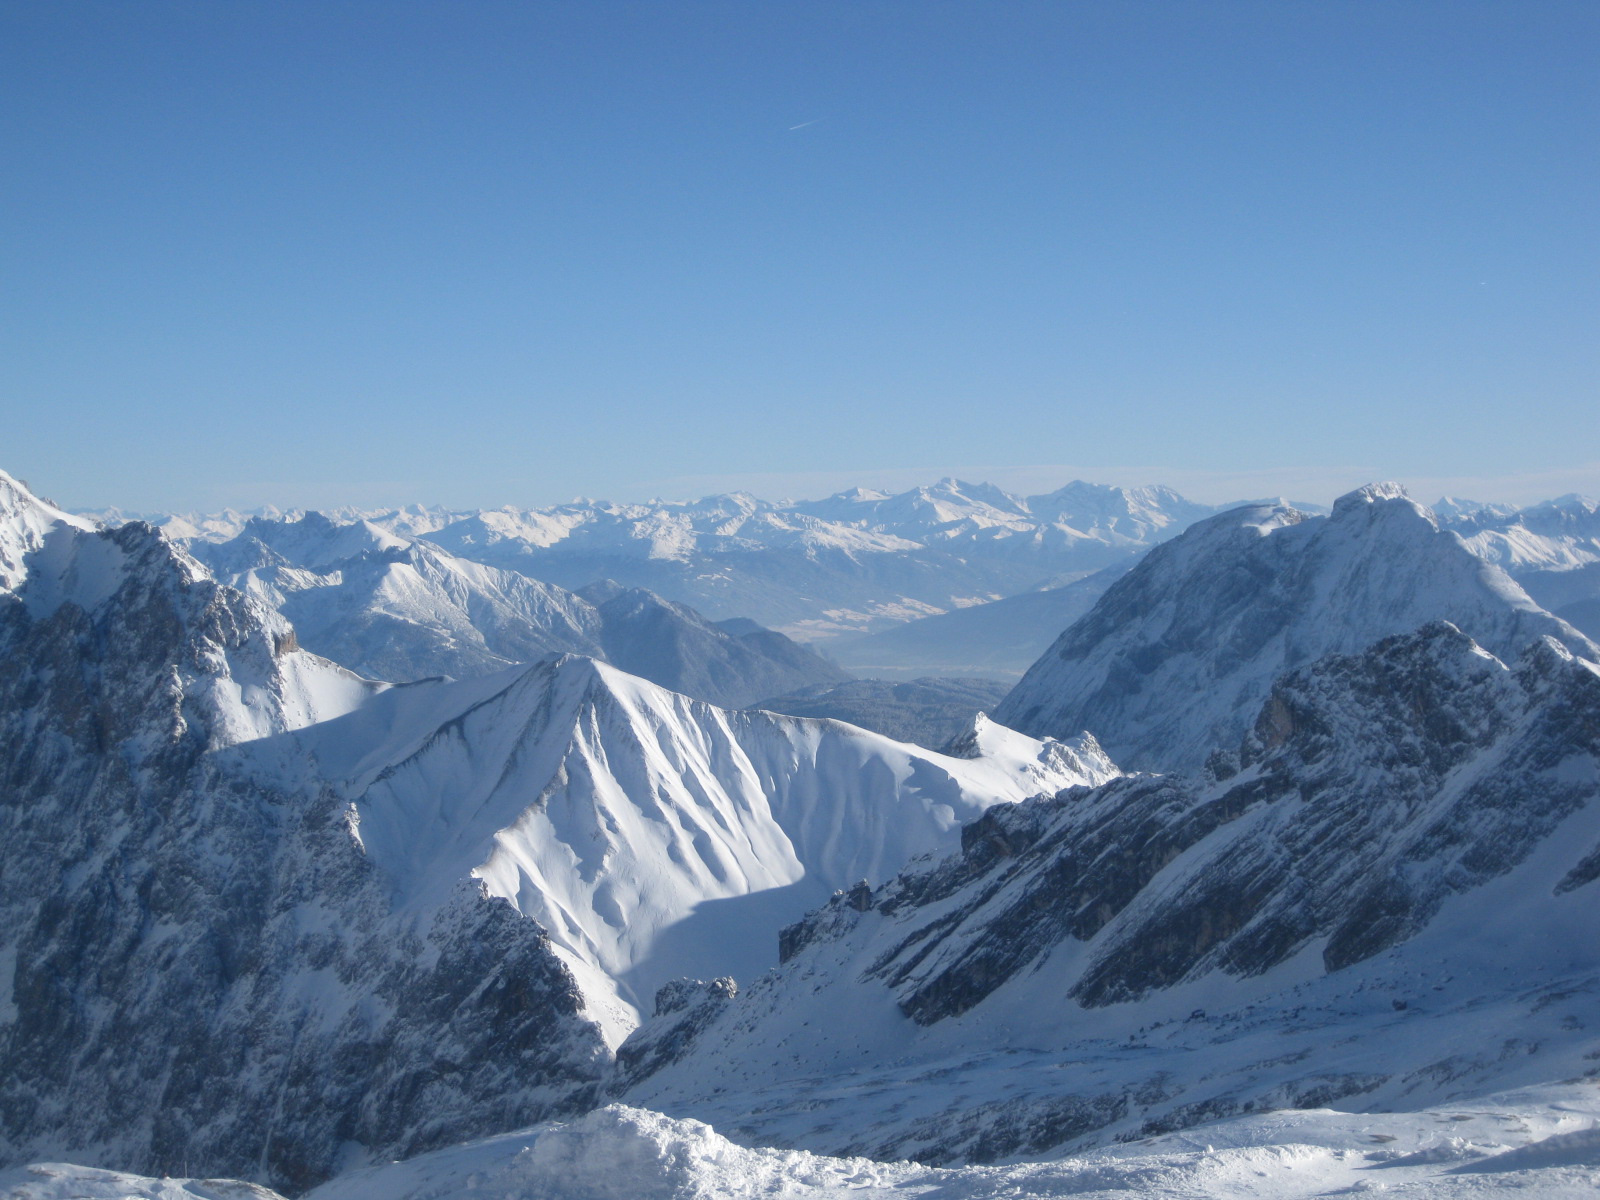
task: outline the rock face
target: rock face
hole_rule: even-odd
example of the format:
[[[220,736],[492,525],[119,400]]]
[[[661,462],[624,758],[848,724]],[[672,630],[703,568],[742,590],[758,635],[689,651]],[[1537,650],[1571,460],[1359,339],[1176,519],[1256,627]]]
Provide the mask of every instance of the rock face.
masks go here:
[[[1318,940],[1322,964],[1330,972],[1364,960],[1420,932],[1448,897],[1510,871],[1567,818],[1600,795],[1600,673],[1550,640],[1536,643],[1513,672],[1443,621],[1355,656],[1331,656],[1278,682],[1224,780],[1207,786],[1172,777],[1131,777],[1085,792],[991,812],[964,829],[962,856],[876,901],[884,911],[945,901],[984,878],[984,900],[962,909],[942,952],[915,935],[883,957],[878,971],[912,1019],[926,1025],[969,1010],[1064,938],[1094,944],[1093,954],[1067,995],[1089,1007],[1129,1001],[1211,970],[1259,977]],[[1160,874],[1160,903],[1135,903]],[[1574,885],[1565,875],[1549,882],[1556,889]]]
[[[849,678],[847,673],[823,657],[777,633],[759,628],[737,634],[717,627],[691,609],[638,589],[599,585],[579,595],[517,573],[460,558],[424,540],[401,535],[365,520],[339,524],[315,512],[293,521],[250,519],[236,538],[219,544],[196,541],[193,548],[223,580],[274,607],[291,621],[305,647],[373,677],[404,683],[441,674],[466,679],[555,654],[577,653],[604,659],[668,688],[735,708],[780,690]]]
[[[1540,609],[1503,571],[1475,556],[1395,484],[1372,485],[1341,498],[1328,518],[1311,517],[1285,506],[1245,507],[1202,522],[1152,552],[1116,584],[1032,667],[994,714],[1005,725],[1036,735],[1058,730],[1091,729],[1117,761],[1144,770],[1197,768],[1213,747],[1233,745],[1245,733],[1276,677],[1328,653],[1354,653],[1379,638],[1408,631],[1431,619],[1449,619],[1495,654],[1514,656],[1533,639],[1548,634],[1583,656],[1600,657],[1600,651],[1576,629]]]
[[[275,613],[213,579],[147,525],[93,533],[61,518],[4,480],[4,506],[36,531],[0,602],[0,983],[0,1153],[9,1161],[65,1156],[152,1171],[249,1175],[299,1190],[365,1154],[393,1157],[562,1110],[590,1091],[606,1054],[574,981],[538,928],[469,885],[423,911],[395,912],[383,881],[351,835],[343,801],[315,781],[291,733],[359,706],[377,687],[294,647],[290,629]]]
[[[1256,1108],[1329,1103],[1372,1108],[1584,1071],[1600,1036],[1581,1009],[1600,988],[1600,951],[1589,915],[1600,867],[1600,668],[1543,637],[1508,668],[1451,624],[1436,622],[1353,655],[1331,654],[1277,681],[1238,750],[1215,756],[1207,777],[1131,776],[992,811],[965,827],[958,855],[911,869],[881,888],[844,892],[784,934],[786,964],[679,1036],[679,1057],[627,1082],[627,1098],[738,1128],[742,1136],[839,1152],[982,1160],[1159,1131]],[[635,1036],[657,1046],[655,1023]],[[912,1082],[925,1090],[893,1104]]]

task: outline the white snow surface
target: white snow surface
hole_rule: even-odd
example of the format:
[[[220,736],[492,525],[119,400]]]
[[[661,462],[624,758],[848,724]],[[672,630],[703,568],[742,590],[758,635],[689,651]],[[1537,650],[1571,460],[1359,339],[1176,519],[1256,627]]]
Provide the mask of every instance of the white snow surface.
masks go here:
[[[1439,1108],[1378,1114],[1292,1109],[1237,1118],[1046,1162],[946,1168],[737,1145],[704,1123],[617,1104],[569,1122],[542,1125],[339,1176],[308,1194],[310,1200],[745,1200],[776,1196],[821,1200],[876,1197],[934,1200],[1166,1198],[1170,1200],[1260,1200],[1379,1193],[1408,1200],[1442,1200],[1513,1193],[1529,1200],[1586,1200],[1600,1190],[1600,1091],[1592,1080],[1505,1092]],[[38,1164],[0,1174],[0,1200],[274,1200],[276,1194],[250,1184],[216,1180],[158,1180],[60,1164]]]
[[[430,1200],[443,1196],[527,1200],[705,1200],[783,1196],[826,1198],[893,1196],[931,1200],[1074,1197],[1089,1199],[1134,1196],[1226,1200],[1303,1197],[1370,1191],[1415,1198],[1467,1197],[1511,1190],[1530,1198],[1591,1197],[1600,1182],[1600,1089],[1590,1081],[1494,1096],[1459,1108],[1376,1115],[1291,1110],[1236,1119],[1045,1163],[944,1168],[735,1145],[704,1123],[613,1104],[568,1124],[553,1124],[334,1179],[311,1193],[310,1200]]]
[[[722,709],[681,696],[587,658],[567,656],[473,680],[426,682],[391,689],[352,715],[305,732],[323,768],[350,797],[352,827],[369,857],[388,875],[400,908],[434,908],[467,876],[543,924],[581,982],[611,1040],[620,1040],[648,1010],[655,988],[678,975],[752,975],[776,963],[776,929],[859,879],[880,884],[918,855],[943,853],[958,845],[960,826],[994,804],[1113,778],[1118,772],[1090,738],[1037,741],[978,718],[973,758],[951,758],[834,721]]]
[[[1600,560],[1600,502],[1582,495],[1570,494],[1524,508],[1480,505],[1444,499],[1447,509],[1439,514],[1446,527],[1456,532],[1474,553],[1516,575],[1532,570],[1567,570]]]
[[[92,531],[96,526],[92,521],[63,511],[34,496],[20,481],[0,469],[0,589],[16,591],[29,574],[25,559],[41,549],[52,534],[60,530]]]

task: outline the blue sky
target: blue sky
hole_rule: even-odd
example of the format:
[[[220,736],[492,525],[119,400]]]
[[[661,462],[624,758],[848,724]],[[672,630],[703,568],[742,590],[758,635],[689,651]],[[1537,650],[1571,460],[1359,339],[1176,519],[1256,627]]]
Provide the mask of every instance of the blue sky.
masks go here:
[[[853,483],[901,485],[951,472],[1039,490],[1075,474],[1115,482],[1168,481],[1206,500],[1284,491],[1315,500],[1377,476],[1502,499],[1600,489],[1600,4],[1272,0],[1268,3],[578,2],[5,3],[0,3],[0,464],[67,505],[151,508],[360,503],[541,504],[580,494],[630,499],[748,487],[770,496],[819,494]]]

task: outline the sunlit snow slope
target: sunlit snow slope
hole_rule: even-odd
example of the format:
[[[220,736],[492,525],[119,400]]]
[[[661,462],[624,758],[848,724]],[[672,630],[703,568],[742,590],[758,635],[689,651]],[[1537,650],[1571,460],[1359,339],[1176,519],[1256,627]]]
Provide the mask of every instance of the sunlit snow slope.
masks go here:
[[[776,960],[776,930],[839,887],[885,880],[914,856],[955,847],[960,825],[996,803],[1108,779],[1117,772],[1091,739],[1036,742],[981,719],[967,758],[947,757],[836,722],[720,709],[662,689],[592,660],[574,656],[461,683],[425,683],[394,689],[353,715],[307,733],[326,772],[343,782],[365,851],[390,879],[400,906],[427,905],[469,875],[543,924],[592,994],[614,996],[605,1021],[620,1037],[665,979],[688,973],[749,975]]]

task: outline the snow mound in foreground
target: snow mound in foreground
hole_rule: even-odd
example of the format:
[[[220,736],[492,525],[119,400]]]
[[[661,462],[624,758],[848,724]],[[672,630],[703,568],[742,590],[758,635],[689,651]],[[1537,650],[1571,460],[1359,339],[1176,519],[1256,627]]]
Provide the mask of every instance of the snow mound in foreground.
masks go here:
[[[1104,1149],[1058,1162],[948,1169],[735,1145],[704,1123],[619,1105],[599,1109],[571,1123],[546,1125],[347,1175],[316,1189],[307,1200],[490,1200],[728,1200],[773,1196],[824,1198],[887,1196],[941,1200],[1074,1197],[1090,1200],[1136,1196],[1227,1200],[1372,1192],[1424,1200],[1483,1195],[1509,1188],[1530,1199],[1592,1198],[1600,1187],[1600,1087],[1587,1081],[1499,1095],[1463,1108],[1392,1114],[1361,1114],[1319,1110],[1269,1112]]]
[[[55,1163],[41,1163],[0,1173],[0,1197],[4,1200],[283,1200],[280,1194],[255,1184],[233,1180],[155,1179],[112,1171]]]
[[[571,1123],[540,1126],[337,1178],[314,1191],[308,1200],[413,1200],[445,1196],[490,1200],[700,1200],[777,1195],[826,1197],[896,1191],[931,1172],[912,1164],[821,1156],[802,1151],[742,1148],[699,1121],[674,1119],[655,1112],[615,1104],[594,1111]]]
[[[1241,1200],[1377,1193],[1416,1200],[1485,1196],[1512,1190],[1525,1200],[1589,1200],[1600,1191],[1600,1087],[1591,1079],[1497,1095],[1461,1108],[1378,1114],[1294,1110],[1257,1114],[1101,1150],[1056,1162],[990,1167],[939,1168],[735,1145],[704,1123],[619,1105],[598,1109],[571,1123],[544,1125],[345,1175],[314,1190],[305,1200],[743,1200],[779,1196],[808,1200],[861,1200],[873,1196],[926,1200],[1125,1199],[1132,1196],[1193,1200]],[[277,1195],[255,1185],[219,1180],[156,1180],[54,1163],[0,1173],[0,1200],[278,1200]]]

